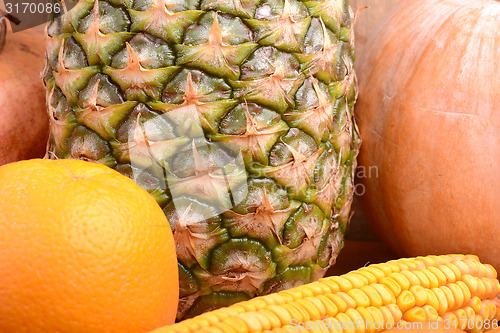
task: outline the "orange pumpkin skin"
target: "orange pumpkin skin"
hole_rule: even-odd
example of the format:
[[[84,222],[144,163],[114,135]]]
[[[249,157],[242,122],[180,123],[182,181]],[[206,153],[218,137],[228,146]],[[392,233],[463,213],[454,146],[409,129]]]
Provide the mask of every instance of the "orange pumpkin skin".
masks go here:
[[[378,170],[360,180],[367,192],[360,198],[365,213],[378,234],[391,248],[402,256],[453,253],[471,253],[500,269],[500,136],[500,2],[493,0],[410,0],[403,3],[383,24],[358,59],[359,96],[356,111],[363,144],[359,158],[359,165],[366,170]]]
[[[35,28],[15,33],[8,30],[4,47],[0,52],[0,165],[21,160],[44,156],[48,135],[48,118],[45,105],[45,90],[40,75],[44,65],[44,36],[42,27]]]

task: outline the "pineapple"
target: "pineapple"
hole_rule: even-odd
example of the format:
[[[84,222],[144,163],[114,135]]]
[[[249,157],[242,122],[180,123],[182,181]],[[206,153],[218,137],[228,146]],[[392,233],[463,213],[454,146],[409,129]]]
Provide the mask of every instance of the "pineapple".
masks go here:
[[[47,153],[48,158],[73,158],[102,163],[132,178],[147,190],[164,210],[174,232],[179,262],[180,286],[179,320],[260,295],[293,287],[320,278],[335,261],[343,243],[343,236],[349,220],[357,155],[360,143],[352,112],[356,97],[356,81],[353,69],[353,15],[346,0],[86,0],[77,2],[72,10],[48,23],[47,62],[43,75],[46,88],[51,133]]]

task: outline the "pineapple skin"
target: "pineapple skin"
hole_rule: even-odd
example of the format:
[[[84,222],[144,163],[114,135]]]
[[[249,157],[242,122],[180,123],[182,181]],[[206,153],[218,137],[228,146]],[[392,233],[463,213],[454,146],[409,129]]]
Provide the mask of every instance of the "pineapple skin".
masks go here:
[[[334,263],[343,243],[343,236],[349,221],[355,168],[360,141],[352,110],[356,99],[356,80],[353,68],[354,47],[353,16],[347,0],[305,1],[287,0],[88,0],[78,2],[71,11],[47,24],[47,61],[43,76],[46,89],[51,132],[47,152],[47,158],[75,158],[105,164],[132,178],[153,195],[168,217],[176,241],[180,278],[179,320],[256,296],[278,291],[316,280]]]

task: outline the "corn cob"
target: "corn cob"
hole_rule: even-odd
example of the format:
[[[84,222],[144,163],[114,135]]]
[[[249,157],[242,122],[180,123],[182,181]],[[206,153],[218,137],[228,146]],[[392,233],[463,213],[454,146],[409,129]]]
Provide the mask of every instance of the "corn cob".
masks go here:
[[[483,332],[497,327],[500,316],[500,286],[495,269],[491,266],[480,263],[477,257],[469,255],[445,255],[393,260],[383,264],[374,264],[340,276],[327,277],[306,285],[249,300],[224,308],[212,311],[167,327],[160,328],[152,333],[277,333],[296,332],[303,328],[310,332],[324,333],[329,332],[376,333],[385,329],[412,322],[444,322],[452,327],[456,327],[472,333]]]

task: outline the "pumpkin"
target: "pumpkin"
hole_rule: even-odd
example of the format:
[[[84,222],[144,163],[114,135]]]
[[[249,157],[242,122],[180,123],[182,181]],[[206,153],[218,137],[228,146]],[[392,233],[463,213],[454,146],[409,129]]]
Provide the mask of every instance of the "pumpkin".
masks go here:
[[[401,3],[375,32],[358,60],[359,98],[356,108],[356,114],[363,143],[358,162],[363,172],[359,180],[366,192],[359,198],[365,214],[378,235],[400,256],[453,253],[471,253],[500,269],[500,136],[500,2],[492,0],[410,0]]]
[[[5,32],[7,32],[5,43],[0,51],[0,165],[20,160],[44,156],[48,135],[48,118],[45,105],[45,89],[39,75],[44,65],[44,51],[43,28],[39,27],[15,33],[6,30],[5,18],[0,18],[4,23],[0,23],[0,39],[5,38]]]

